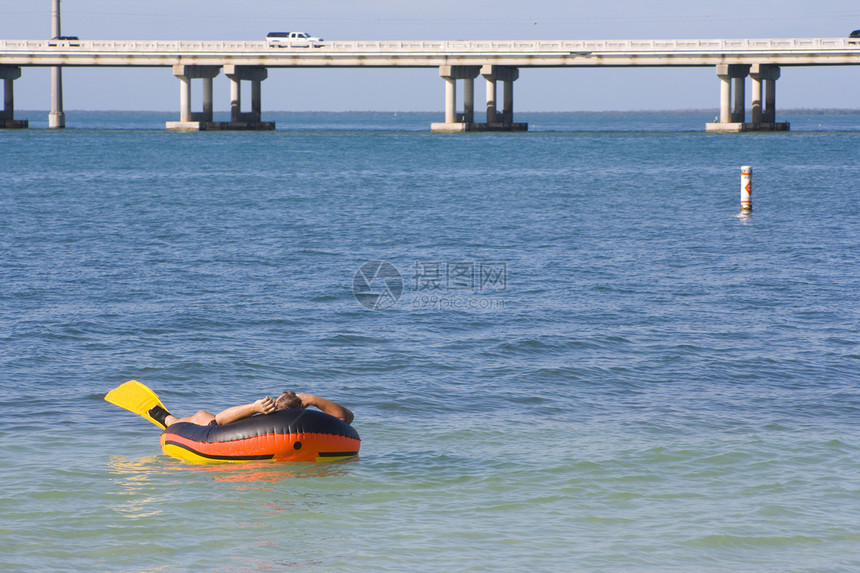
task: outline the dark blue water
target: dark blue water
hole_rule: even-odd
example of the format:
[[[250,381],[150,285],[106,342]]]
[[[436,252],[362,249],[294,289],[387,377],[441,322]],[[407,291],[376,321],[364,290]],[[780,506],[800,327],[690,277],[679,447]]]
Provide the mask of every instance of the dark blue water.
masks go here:
[[[0,438],[2,570],[233,570],[249,568],[336,570],[587,570],[848,570],[860,568],[859,489],[860,328],[860,115],[797,114],[791,133],[719,135],[701,133],[708,118],[690,114],[535,114],[530,134],[429,134],[433,114],[281,114],[276,133],[166,133],[163,114],[68,114],[69,130],[0,131]],[[131,378],[149,384],[175,413],[220,409],[290,388],[335,399],[353,409],[363,442],[359,460],[325,465],[188,466],[161,455],[155,426],[102,400],[106,391]],[[740,165],[753,165],[753,215],[739,217]],[[395,272],[363,283],[355,273],[374,260]]]

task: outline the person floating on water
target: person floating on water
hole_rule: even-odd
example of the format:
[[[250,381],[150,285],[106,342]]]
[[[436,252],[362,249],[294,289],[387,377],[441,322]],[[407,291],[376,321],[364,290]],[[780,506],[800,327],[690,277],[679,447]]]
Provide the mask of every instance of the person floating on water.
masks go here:
[[[179,418],[169,413],[161,404],[157,404],[148,411],[148,415],[166,428],[176,423],[187,422],[201,426],[212,425],[222,426],[258,414],[270,414],[278,410],[289,409],[302,409],[312,406],[349,424],[353,421],[354,415],[350,410],[332,401],[314,395],[285,391],[276,399],[267,396],[252,403],[231,407],[215,415],[202,409],[191,416]]]
[[[350,410],[334,402],[315,395],[286,391],[276,398],[266,397],[251,403],[229,408],[215,415],[202,409],[190,416],[180,418],[173,415],[167,410],[153,391],[139,382],[133,380],[123,384],[111,391],[105,396],[105,400],[135,413],[143,417],[163,429],[180,422],[187,422],[201,426],[215,425],[222,426],[257,415],[266,415],[280,410],[295,409],[304,409],[312,406],[348,424],[352,423],[354,416]]]

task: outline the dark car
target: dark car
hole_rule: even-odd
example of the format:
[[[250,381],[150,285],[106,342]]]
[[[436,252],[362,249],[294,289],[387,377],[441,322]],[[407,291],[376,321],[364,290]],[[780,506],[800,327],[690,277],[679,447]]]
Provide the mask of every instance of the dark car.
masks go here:
[[[860,30],[855,30],[849,34],[849,43],[854,44],[860,43]]]
[[[80,42],[78,36],[57,36],[48,41],[48,45],[53,47],[60,46],[80,46]]]

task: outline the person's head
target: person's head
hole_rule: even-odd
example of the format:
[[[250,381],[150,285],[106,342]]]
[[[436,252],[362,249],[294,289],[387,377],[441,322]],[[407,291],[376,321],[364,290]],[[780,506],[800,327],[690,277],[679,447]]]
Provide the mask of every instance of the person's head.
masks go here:
[[[296,393],[291,391],[284,391],[275,401],[276,410],[303,408],[302,400],[298,397]]]

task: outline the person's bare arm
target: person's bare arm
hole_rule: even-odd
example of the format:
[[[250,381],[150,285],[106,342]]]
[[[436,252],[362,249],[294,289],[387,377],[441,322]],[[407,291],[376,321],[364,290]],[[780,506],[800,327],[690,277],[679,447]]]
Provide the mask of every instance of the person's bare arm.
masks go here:
[[[346,408],[334,402],[314,395],[298,393],[297,395],[302,401],[304,407],[313,406],[328,414],[340,419],[349,424],[354,420],[354,416],[352,412]]]
[[[273,399],[267,396],[267,397],[248,404],[232,407],[225,410],[216,415],[215,419],[218,425],[225,425],[251,416],[258,413],[263,414],[269,414],[275,410],[275,403]]]

